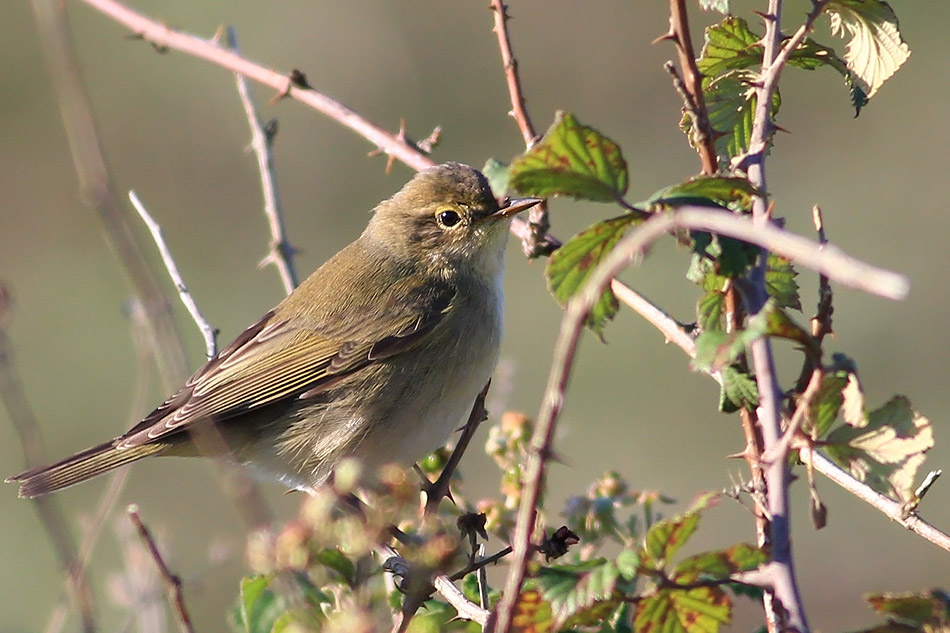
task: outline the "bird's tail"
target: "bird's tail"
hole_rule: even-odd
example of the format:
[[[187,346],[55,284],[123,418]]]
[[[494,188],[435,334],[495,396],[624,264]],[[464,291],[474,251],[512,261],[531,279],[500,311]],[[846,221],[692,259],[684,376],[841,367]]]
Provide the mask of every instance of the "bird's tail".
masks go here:
[[[17,475],[7,478],[6,482],[16,482],[20,483],[19,496],[23,498],[30,498],[51,493],[84,481],[124,465],[163,451],[170,446],[166,443],[150,443],[120,450],[115,448],[112,441],[82,451],[57,463],[31,469]]]

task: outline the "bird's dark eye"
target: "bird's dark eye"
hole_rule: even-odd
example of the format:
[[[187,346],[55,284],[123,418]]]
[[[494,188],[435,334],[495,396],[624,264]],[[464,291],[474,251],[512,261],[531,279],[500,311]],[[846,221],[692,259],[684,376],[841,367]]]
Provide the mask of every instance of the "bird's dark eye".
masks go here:
[[[456,226],[461,221],[461,217],[457,211],[450,209],[444,209],[436,212],[436,220],[440,227],[445,228],[450,228]]]

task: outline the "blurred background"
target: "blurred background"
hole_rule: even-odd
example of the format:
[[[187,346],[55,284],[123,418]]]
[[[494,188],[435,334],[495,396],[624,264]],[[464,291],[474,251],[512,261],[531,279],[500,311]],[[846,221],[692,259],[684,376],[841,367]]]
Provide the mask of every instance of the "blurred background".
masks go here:
[[[913,56],[855,120],[844,85],[835,71],[787,71],[782,81],[781,133],[769,161],[769,187],[790,229],[812,236],[811,206],[822,205],[829,238],[855,256],[906,274],[913,284],[909,300],[897,304],[839,288],[829,350],[846,352],[857,361],[870,407],[880,406],[895,393],[904,393],[935,425],[937,443],[925,466],[946,467],[950,454],[945,418],[950,406],[945,355],[948,349],[947,232],[948,69],[944,38],[950,12],[946,4],[893,1]],[[10,332],[25,389],[46,438],[50,460],[118,435],[133,423],[129,411],[139,368],[125,311],[130,289],[102,236],[94,213],[83,204],[28,2],[0,4],[0,209],[0,277],[17,301]],[[72,32],[118,191],[134,188],[160,224],[196,301],[227,342],[282,297],[276,270],[257,268],[268,244],[254,159],[245,150],[250,136],[230,72],[175,52],[163,56],[84,4],[67,3]],[[244,55],[283,72],[300,67],[312,85],[393,131],[405,119],[410,137],[423,138],[438,124],[444,132],[433,157],[482,165],[489,156],[507,161],[524,148],[509,105],[490,12],[484,0],[447,3],[135,0],[134,7],[176,28],[209,37],[223,24],[235,25]],[[716,413],[718,390],[712,380],[690,372],[685,356],[633,313],[621,310],[603,345],[588,335],[583,343],[555,446],[566,462],[551,469],[549,509],[612,467],[637,488],[663,490],[683,508],[701,491],[726,487],[746,475],[743,463],[724,458],[744,446],[737,417]],[[698,172],[699,161],[678,129],[680,103],[661,64],[676,55],[670,43],[649,44],[667,29],[666,2],[511,1],[511,32],[531,115],[541,131],[561,108],[621,143],[631,172],[631,201]],[[137,465],[92,557],[90,571],[105,632],[129,624],[119,577],[124,564],[118,527],[127,524],[121,509],[134,501],[165,544],[173,568],[183,577],[197,630],[220,630],[245,568],[239,522],[206,463],[158,460]],[[830,510],[828,528],[812,531],[804,483],[793,487],[794,546],[806,606],[816,631],[850,630],[877,621],[860,597],[866,591],[910,591],[950,585],[950,557],[819,477],[819,489]],[[359,234],[376,202],[398,189],[412,172],[397,164],[389,175],[366,141],[289,99],[268,107],[271,91],[254,88],[263,118],[280,118],[275,158],[286,223],[304,275]],[[508,260],[504,386],[493,391],[493,408],[537,412],[561,312],[544,287],[542,262],[527,262],[513,241]],[[32,506],[8,486],[1,487],[0,631],[39,631],[64,594],[61,573]],[[624,278],[683,321],[692,320],[697,290],[683,278],[689,255],[667,240]],[[708,513],[690,551],[755,539],[749,513],[730,501]],[[553,232],[564,239],[617,209],[558,200],[552,203]],[[101,479],[59,494],[74,533],[81,534],[107,482]],[[480,450],[470,450],[463,465],[469,487],[488,494],[496,485],[496,471]],[[0,475],[21,471],[22,454],[6,413],[0,409]],[[920,513],[944,529],[950,528],[950,482],[940,481],[925,500]],[[175,307],[193,368],[204,359],[201,338],[176,301]],[[279,518],[293,516],[300,498],[268,485],[263,490]],[[750,630],[762,621],[758,606],[741,602],[734,630]],[[780,345],[780,375],[786,382],[798,374],[800,357]],[[816,278],[802,271],[804,322],[814,313]],[[786,28],[791,32],[811,5],[803,0],[786,2]],[[717,18],[695,10],[692,25],[698,51],[701,26]],[[152,380],[147,409],[165,397]],[[736,2],[740,16],[765,3]],[[832,44],[824,21],[818,38]]]

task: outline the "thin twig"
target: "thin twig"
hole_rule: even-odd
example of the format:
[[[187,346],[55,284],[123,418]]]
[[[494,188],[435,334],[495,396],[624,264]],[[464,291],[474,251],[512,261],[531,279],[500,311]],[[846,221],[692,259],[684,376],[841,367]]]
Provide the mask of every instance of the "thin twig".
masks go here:
[[[718,171],[718,160],[715,145],[716,133],[710,121],[702,86],[702,75],[698,69],[688,23],[688,15],[685,0],[670,0],[670,31],[662,39],[672,40],[676,46],[682,77],[680,84],[675,83],[680,78],[671,67],[674,83],[684,99],[684,107],[692,122],[695,145],[701,159],[702,173],[712,175]]]
[[[272,149],[276,129],[270,133],[265,131],[250,95],[246,79],[241,73],[235,73],[237,88],[251,132],[251,147],[257,159],[264,204],[264,212],[268,222],[271,238],[269,254],[261,261],[261,265],[273,264],[279,272],[286,294],[290,294],[299,282],[293,259],[296,249],[289,243],[284,225],[274,166]],[[227,29],[227,42],[229,49],[235,53],[239,53],[235,29],[229,25]]]
[[[217,353],[217,330],[205,319],[185,284],[165,239],[160,225],[154,220],[134,191],[130,190],[128,196],[133,206],[147,227],[158,249],[163,262],[180,298],[202,335],[205,345],[207,359],[212,359]]]
[[[189,613],[185,604],[181,578],[172,572],[163,558],[150,532],[139,516],[137,506],[129,505],[127,512],[141,539],[148,550],[159,572],[163,582],[166,586],[169,602],[175,614],[180,630],[184,633],[194,633]]]
[[[435,482],[423,484],[427,496],[424,512],[425,516],[430,516],[435,513],[442,499],[449,496],[451,480],[463,455],[480,425],[486,419],[485,400],[491,383],[490,379],[476,398],[467,421],[463,427],[459,438],[439,476]]]
[[[515,120],[524,140],[526,148],[530,149],[538,140],[538,136],[527,110],[517,62],[512,49],[507,23],[510,17],[507,12],[507,7],[502,0],[491,0],[490,8],[494,17],[494,31],[497,37],[505,73],[510,100],[512,107],[509,113]],[[522,240],[523,250],[528,257],[532,258],[548,254],[544,238],[550,226],[546,201],[529,210],[527,222],[530,230]]]
[[[27,397],[14,362],[13,349],[6,330],[13,316],[13,298],[8,288],[0,283],[0,399],[18,436],[26,467],[37,466],[46,462],[43,436]],[[46,496],[32,498],[33,505],[66,577],[67,595],[80,617],[84,631],[91,633],[97,630],[96,616],[89,583],[74,541],[71,535],[61,506],[56,498]]]
[[[804,446],[800,452],[804,460],[810,460],[814,465],[816,469],[837,484],[872,506],[896,522],[946,551],[950,553],[950,536],[915,514],[904,517],[904,508],[902,504],[872,489],[864,483],[859,481],[842,469],[821,452]]]
[[[465,596],[446,575],[440,575],[435,577],[433,584],[436,589],[457,612],[457,617],[475,622],[484,627],[488,620],[490,612],[486,609],[468,600]]]

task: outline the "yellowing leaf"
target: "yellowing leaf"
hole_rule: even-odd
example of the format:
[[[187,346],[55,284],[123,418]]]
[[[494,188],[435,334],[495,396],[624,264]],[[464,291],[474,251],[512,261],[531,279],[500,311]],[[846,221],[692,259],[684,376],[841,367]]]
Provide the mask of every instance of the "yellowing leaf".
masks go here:
[[[885,405],[869,414],[867,426],[860,428],[844,425],[832,431],[826,439],[828,453],[837,461],[848,467],[854,476],[882,493],[891,495],[904,502],[913,500],[915,475],[924,458],[924,453],[934,445],[932,425],[930,421],[912,408],[909,401],[904,396],[896,396]]]
[[[843,37],[850,35],[844,58],[845,63],[854,76],[858,85],[869,98],[873,96],[885,81],[891,77],[909,58],[910,50],[901,37],[897,18],[891,7],[881,0],[832,0],[825,10],[830,16],[832,33]]]
[[[515,605],[510,631],[514,633],[546,633],[552,630],[553,620],[549,603],[543,599],[537,590],[528,590],[521,593]]]
[[[660,590],[653,596],[641,599],[637,604],[634,620],[634,630],[640,633],[717,633],[721,624],[728,624],[731,620],[731,603],[722,590],[717,587],[700,587],[687,590],[669,589]]]

